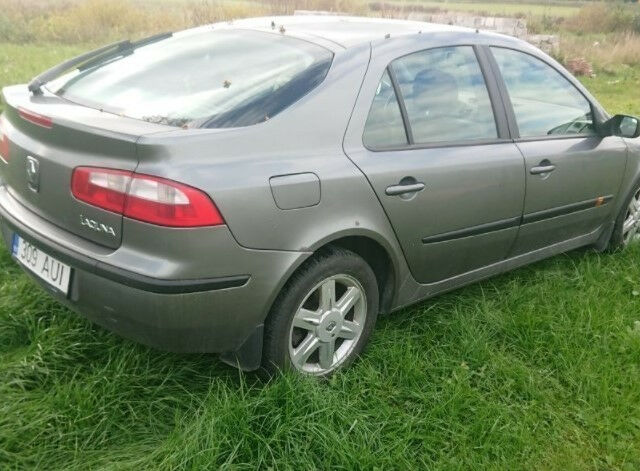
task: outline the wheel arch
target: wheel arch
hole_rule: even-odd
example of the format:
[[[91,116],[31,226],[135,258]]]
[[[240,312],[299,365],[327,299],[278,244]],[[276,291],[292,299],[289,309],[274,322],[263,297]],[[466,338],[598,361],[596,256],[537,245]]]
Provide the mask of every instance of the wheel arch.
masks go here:
[[[396,292],[395,285],[397,276],[390,256],[386,249],[378,242],[370,237],[359,235],[352,235],[338,238],[322,246],[319,250],[328,249],[332,247],[339,247],[352,251],[361,257],[371,268],[375,274],[379,292],[379,313],[384,314],[389,313]]]
[[[314,254],[332,247],[339,247],[353,251],[367,262],[374,272],[378,283],[380,298],[379,297],[380,315],[390,312],[399,291],[399,283],[402,276],[401,272],[404,260],[404,256],[398,247],[394,246],[383,234],[364,227],[354,229],[352,228],[336,232],[318,241],[309,248]],[[300,268],[299,266],[290,276]]]
[[[275,303],[292,278],[313,259],[315,255],[334,247],[350,250],[364,259],[374,271],[379,289],[379,313],[383,315],[391,311],[395,297],[399,291],[399,277],[400,264],[391,246],[380,234],[364,229],[359,231],[345,230],[319,241],[311,247],[305,250],[308,256],[300,258],[296,264],[291,267],[280,283],[265,307],[264,320],[235,352],[224,352],[220,357],[223,362],[247,371],[253,371],[259,368],[262,358],[264,326],[272,312]]]
[[[274,292],[265,309],[265,320],[267,319],[278,297],[295,274],[305,266],[317,254],[335,247],[351,250],[365,260],[373,270],[378,284],[380,313],[385,314],[391,311],[395,297],[399,291],[399,284],[401,266],[396,253],[389,242],[380,234],[370,230],[363,228],[359,230],[349,230],[339,231],[318,241],[310,247],[304,249],[308,256],[301,259],[293,266],[289,270]]]

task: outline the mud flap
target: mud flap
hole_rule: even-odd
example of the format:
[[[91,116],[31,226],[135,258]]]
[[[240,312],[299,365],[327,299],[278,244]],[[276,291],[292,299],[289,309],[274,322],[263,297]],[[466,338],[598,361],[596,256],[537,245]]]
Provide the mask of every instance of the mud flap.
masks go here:
[[[220,360],[229,365],[248,372],[258,370],[261,365],[263,344],[264,324],[259,324],[236,352],[227,352],[220,354]]]
[[[593,246],[594,250],[598,252],[603,252],[608,248],[611,237],[615,227],[615,220],[605,225],[600,236],[596,242]]]

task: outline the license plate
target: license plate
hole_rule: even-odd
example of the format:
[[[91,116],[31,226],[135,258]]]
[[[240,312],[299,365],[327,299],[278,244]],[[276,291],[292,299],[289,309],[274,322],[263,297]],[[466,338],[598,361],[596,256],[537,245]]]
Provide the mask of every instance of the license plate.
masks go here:
[[[12,248],[12,255],[27,269],[43,280],[49,285],[60,291],[66,295],[68,292],[71,272],[71,268],[44,252],[40,249],[22,238],[18,234],[14,234]]]

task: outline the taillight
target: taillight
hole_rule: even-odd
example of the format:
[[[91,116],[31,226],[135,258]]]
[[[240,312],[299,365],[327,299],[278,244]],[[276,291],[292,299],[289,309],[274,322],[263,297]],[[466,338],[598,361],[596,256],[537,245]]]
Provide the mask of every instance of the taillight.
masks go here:
[[[1,126],[0,127],[0,159],[1,159],[6,163],[10,162],[9,161],[9,142],[8,138],[6,134],[5,135]]]
[[[108,169],[104,169],[84,167],[79,167],[74,170],[71,184],[72,194],[79,200],[106,210],[121,214],[123,213],[124,209],[126,193],[132,177],[132,172]]]
[[[73,195],[79,200],[94,206],[123,215],[130,218],[157,225],[173,227],[198,227],[224,224],[224,220],[212,200],[203,192],[195,188],[162,178],[119,170],[88,167],[78,167],[73,172],[71,186]]]
[[[25,120],[37,125],[48,129],[52,128],[52,119],[48,117],[44,116],[21,107],[19,107],[18,112],[19,116]]]
[[[213,202],[206,194],[199,190],[182,184],[152,176],[134,174],[131,181],[125,204],[124,215],[131,218],[159,225],[177,227],[188,227],[209,226],[223,224],[223,219]]]

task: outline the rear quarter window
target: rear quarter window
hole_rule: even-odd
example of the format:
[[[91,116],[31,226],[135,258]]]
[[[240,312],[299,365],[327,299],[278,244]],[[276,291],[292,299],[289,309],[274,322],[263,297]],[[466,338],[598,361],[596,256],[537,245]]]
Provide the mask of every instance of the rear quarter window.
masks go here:
[[[51,83],[48,88],[66,99],[87,106],[142,120],[177,126],[221,128],[247,126],[270,119],[298,100],[323,81],[331,65],[333,55],[329,50],[312,43],[279,34],[245,30],[221,30],[183,34],[135,49],[129,54],[113,58],[86,70],[72,72]]]
[[[382,78],[377,87],[367,120],[365,126],[363,137],[363,142],[368,149],[378,150],[400,146],[406,146],[408,142],[404,124],[397,97],[388,72],[385,70]]]

